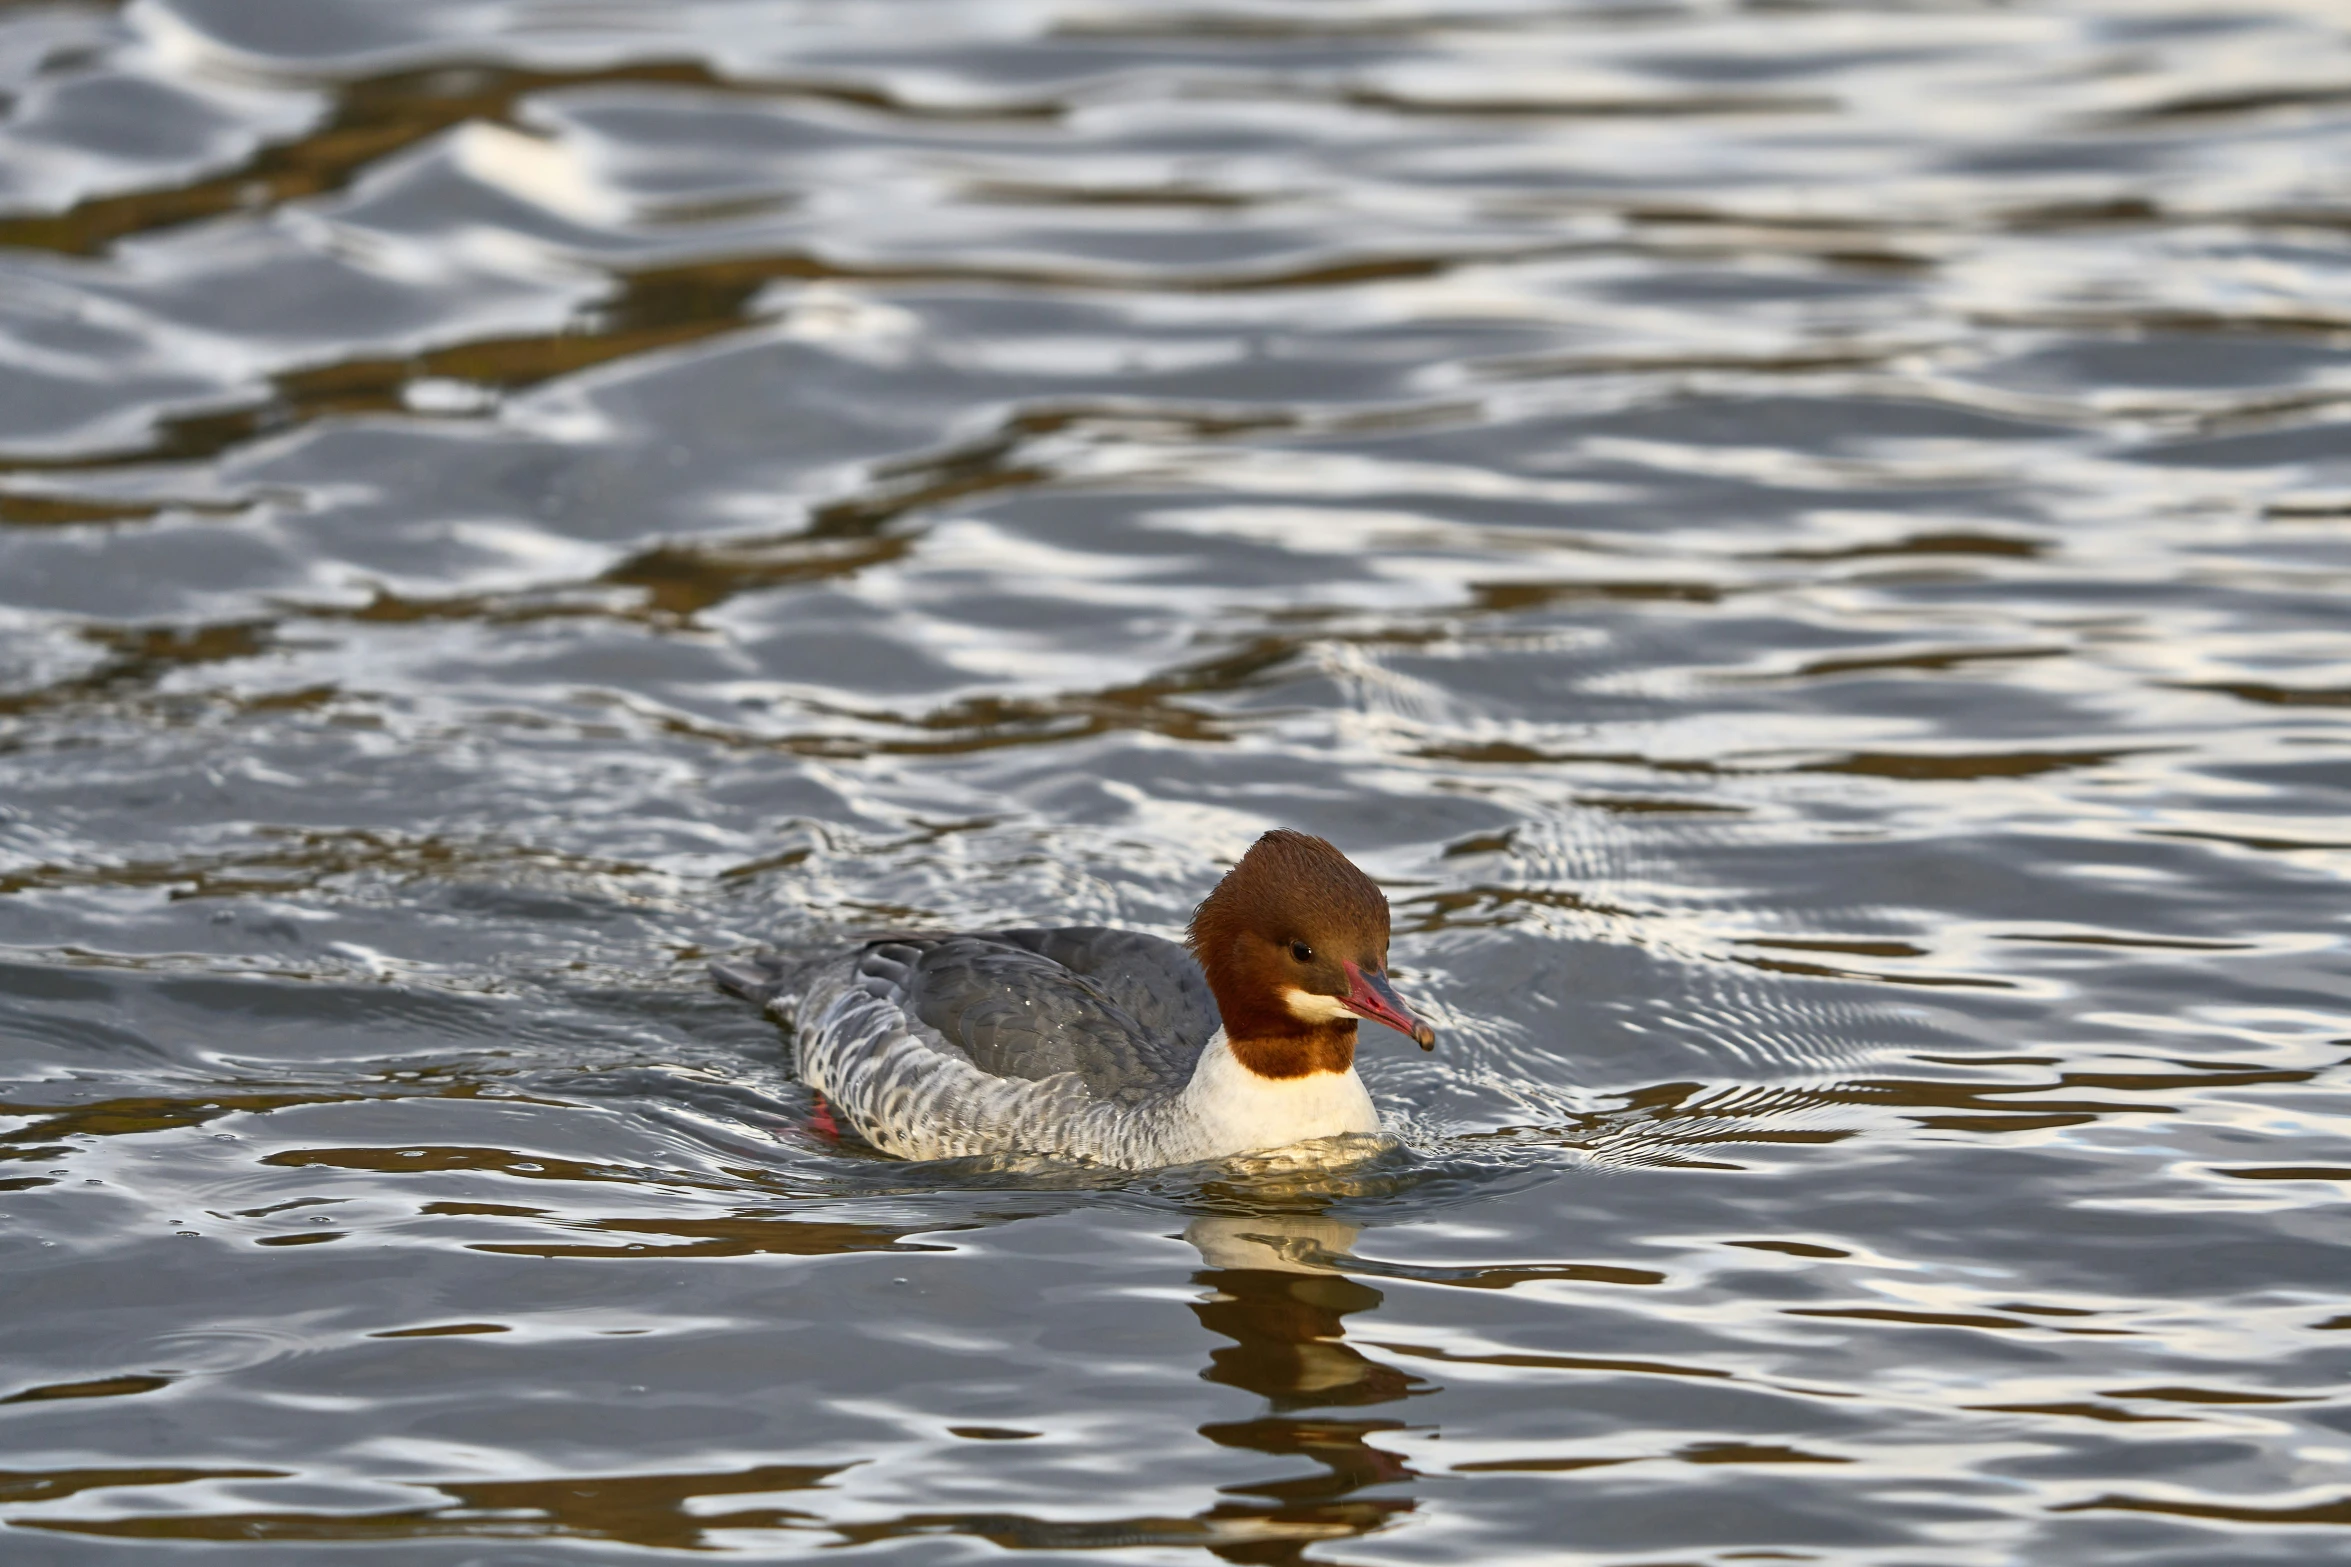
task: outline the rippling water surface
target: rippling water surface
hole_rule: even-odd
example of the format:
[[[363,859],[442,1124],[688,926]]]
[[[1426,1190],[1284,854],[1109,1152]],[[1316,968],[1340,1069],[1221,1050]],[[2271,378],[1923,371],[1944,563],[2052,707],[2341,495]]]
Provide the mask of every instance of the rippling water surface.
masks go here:
[[[892,1560],[1965,1564],[2351,1562],[2351,1257],[2344,1245],[2351,723],[2351,30],[2331,1],[684,0],[10,0],[0,34],[0,1558],[37,1565],[159,1558],[520,1565],[711,1555]],[[1330,835],[1390,889],[1401,979],[1445,1032],[1435,1056],[1368,1034],[1368,1075],[1402,1145],[1342,1179],[1209,1170],[1127,1177],[891,1163],[819,1136],[772,1025],[710,989],[709,956],[896,922],[1119,922],[1172,933],[1231,856],[1275,823]]]

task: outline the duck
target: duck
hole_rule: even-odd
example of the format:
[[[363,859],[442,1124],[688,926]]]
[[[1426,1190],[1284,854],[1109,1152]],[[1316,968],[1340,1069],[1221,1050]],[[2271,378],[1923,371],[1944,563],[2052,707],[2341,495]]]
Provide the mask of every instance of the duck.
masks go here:
[[[1277,829],[1261,835],[1194,910],[1184,944],[1143,932],[1099,925],[881,934],[812,956],[788,957],[771,950],[710,965],[719,986],[764,1008],[792,1031],[794,1074],[818,1095],[818,1109],[880,1152],[911,1160],[1033,1155],[1140,1171],[1299,1148],[1324,1150],[1333,1161],[1380,1132],[1379,1115],[1355,1066],[1359,1022],[1381,1023],[1432,1050],[1437,1036],[1398,996],[1389,979],[1390,908],[1380,888],[1326,839]]]

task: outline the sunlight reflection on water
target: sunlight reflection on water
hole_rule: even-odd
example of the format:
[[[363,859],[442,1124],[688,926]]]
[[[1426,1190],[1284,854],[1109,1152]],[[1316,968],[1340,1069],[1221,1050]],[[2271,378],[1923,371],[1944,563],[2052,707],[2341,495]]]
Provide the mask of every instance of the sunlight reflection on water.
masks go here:
[[[0,1367],[0,1556],[59,1564],[221,1544],[390,1562],[1087,1551],[1110,1560],[2305,1563],[2345,1553],[2344,1086],[2351,482],[2351,33],[2320,1],[1760,6],[945,1],[921,9],[731,0],[619,12],[552,4],[70,0],[0,8],[0,1242],[13,1291]],[[708,957],[887,923],[1117,922],[1173,933],[1225,862],[1270,824],[1327,833],[1388,887],[1398,968],[1445,1043],[1367,1052],[1395,1142],[1346,1170],[1101,1171],[880,1160],[813,1127],[775,1028],[707,987]]]

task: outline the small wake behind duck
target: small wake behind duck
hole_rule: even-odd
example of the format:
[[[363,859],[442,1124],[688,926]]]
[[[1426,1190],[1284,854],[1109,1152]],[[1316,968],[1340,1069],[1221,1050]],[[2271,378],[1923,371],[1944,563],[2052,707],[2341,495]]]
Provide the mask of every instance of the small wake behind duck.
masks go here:
[[[932,1159],[1027,1153],[1144,1170],[1379,1133],[1379,1118],[1354,1064],[1357,1019],[1385,1023],[1431,1049],[1435,1033],[1409,1013],[1386,980],[1391,918],[1380,889],[1326,840],[1278,830],[1263,835],[1194,912],[1188,948],[1147,934],[1097,926],[884,937],[812,958],[757,957],[712,965],[721,985],[766,1007],[795,1028],[795,1075],[826,1098],[834,1115],[874,1147],[903,1158]]]

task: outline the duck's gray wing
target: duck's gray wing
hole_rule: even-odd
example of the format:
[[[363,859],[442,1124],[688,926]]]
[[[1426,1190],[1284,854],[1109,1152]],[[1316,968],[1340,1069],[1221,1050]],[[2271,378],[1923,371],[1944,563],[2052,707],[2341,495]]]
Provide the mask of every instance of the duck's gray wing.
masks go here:
[[[982,1071],[994,1077],[1035,1081],[1074,1073],[1094,1100],[1128,1105],[1187,1081],[1205,1034],[1194,1040],[1139,1018],[1094,977],[1003,932],[879,943],[866,949],[858,961],[859,977],[869,991],[894,990],[901,1004]],[[1120,989],[1146,1000],[1150,987],[1121,984]]]
[[[1187,1065],[1221,1025],[1220,1015],[1199,963],[1185,947],[1163,938],[1130,930],[1093,926],[1004,930],[992,936],[1055,961],[1086,980],[1148,1032],[1173,1038],[1187,1048]]]

